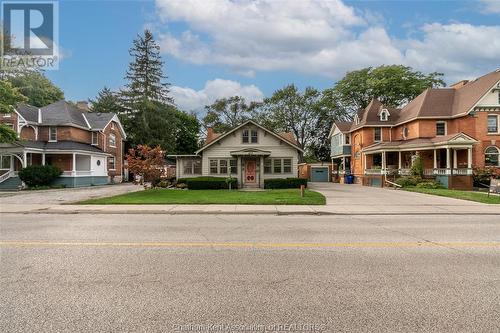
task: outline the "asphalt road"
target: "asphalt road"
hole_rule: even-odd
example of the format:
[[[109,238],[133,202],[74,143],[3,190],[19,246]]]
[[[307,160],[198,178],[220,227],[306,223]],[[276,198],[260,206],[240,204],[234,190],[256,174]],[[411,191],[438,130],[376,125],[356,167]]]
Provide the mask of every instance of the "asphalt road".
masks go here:
[[[236,332],[344,332],[500,332],[500,217],[496,216],[380,216],[334,217],[296,216],[248,216],[76,215],[52,215],[0,214],[0,332],[119,332],[123,331],[154,332],[229,332],[227,324]]]

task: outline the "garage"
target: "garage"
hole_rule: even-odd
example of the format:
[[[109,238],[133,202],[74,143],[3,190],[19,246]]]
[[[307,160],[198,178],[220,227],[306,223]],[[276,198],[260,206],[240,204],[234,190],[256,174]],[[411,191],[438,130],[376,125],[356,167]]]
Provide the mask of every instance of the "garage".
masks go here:
[[[325,167],[311,167],[310,176],[310,181],[313,182],[329,182],[329,169],[326,165]]]

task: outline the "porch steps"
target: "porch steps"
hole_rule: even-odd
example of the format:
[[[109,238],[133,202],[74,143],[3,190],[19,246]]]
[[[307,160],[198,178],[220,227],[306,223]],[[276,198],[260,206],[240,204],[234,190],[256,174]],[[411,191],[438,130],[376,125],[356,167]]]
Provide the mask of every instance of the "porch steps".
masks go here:
[[[21,186],[22,183],[19,177],[15,176],[16,177],[10,177],[8,178],[4,181],[0,183],[0,191],[9,191],[18,190],[19,186]]]

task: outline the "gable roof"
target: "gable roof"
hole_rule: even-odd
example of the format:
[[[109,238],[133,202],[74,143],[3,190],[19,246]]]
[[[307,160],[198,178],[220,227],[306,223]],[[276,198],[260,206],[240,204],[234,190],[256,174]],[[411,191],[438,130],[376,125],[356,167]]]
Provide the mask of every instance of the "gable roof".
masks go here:
[[[367,107],[358,111],[357,114],[359,120],[359,124],[353,123],[350,130],[357,129],[366,126],[389,126],[395,124],[399,118],[400,110],[396,108],[387,107],[381,102],[377,98],[373,98],[367,106]],[[389,113],[387,121],[383,121],[380,119],[380,115],[383,109],[387,109]]]
[[[198,154],[215,143],[246,125],[251,124],[256,126],[286,143],[295,148],[303,152],[304,150],[298,146],[296,140],[290,141],[289,138],[285,137],[270,130],[266,128],[252,120],[248,120],[226,132],[214,138],[209,142],[205,144],[205,145],[195,152],[195,154]]]
[[[123,138],[126,138],[126,134],[116,114],[112,113],[96,113],[80,108],[69,102],[62,100],[48,105],[39,109],[30,105],[25,104],[21,104],[16,107],[16,110],[20,116],[29,122],[41,125],[54,126],[60,126],[65,125],[70,126],[74,126],[90,130],[103,130],[108,126],[111,121],[115,121],[119,125]],[[41,116],[41,123],[39,120],[39,112]]]

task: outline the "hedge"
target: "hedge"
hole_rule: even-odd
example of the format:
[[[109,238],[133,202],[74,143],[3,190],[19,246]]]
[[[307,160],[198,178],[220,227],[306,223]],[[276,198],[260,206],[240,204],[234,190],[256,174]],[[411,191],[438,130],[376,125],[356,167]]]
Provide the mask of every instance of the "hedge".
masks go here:
[[[186,178],[178,179],[177,184],[185,183],[188,189],[193,190],[212,189],[216,190],[217,189],[229,189],[229,183],[232,189],[236,189],[238,186],[236,178],[214,177],[196,177],[194,178]]]
[[[36,165],[34,166],[29,166],[20,170],[18,175],[20,179],[30,187],[48,186],[51,182],[57,178],[62,174],[62,170],[57,167],[49,165],[42,166],[40,165]]]
[[[296,188],[300,188],[301,184],[307,187],[307,179],[297,178],[277,178],[275,179],[265,179],[264,182],[264,188],[267,189],[279,189]]]

